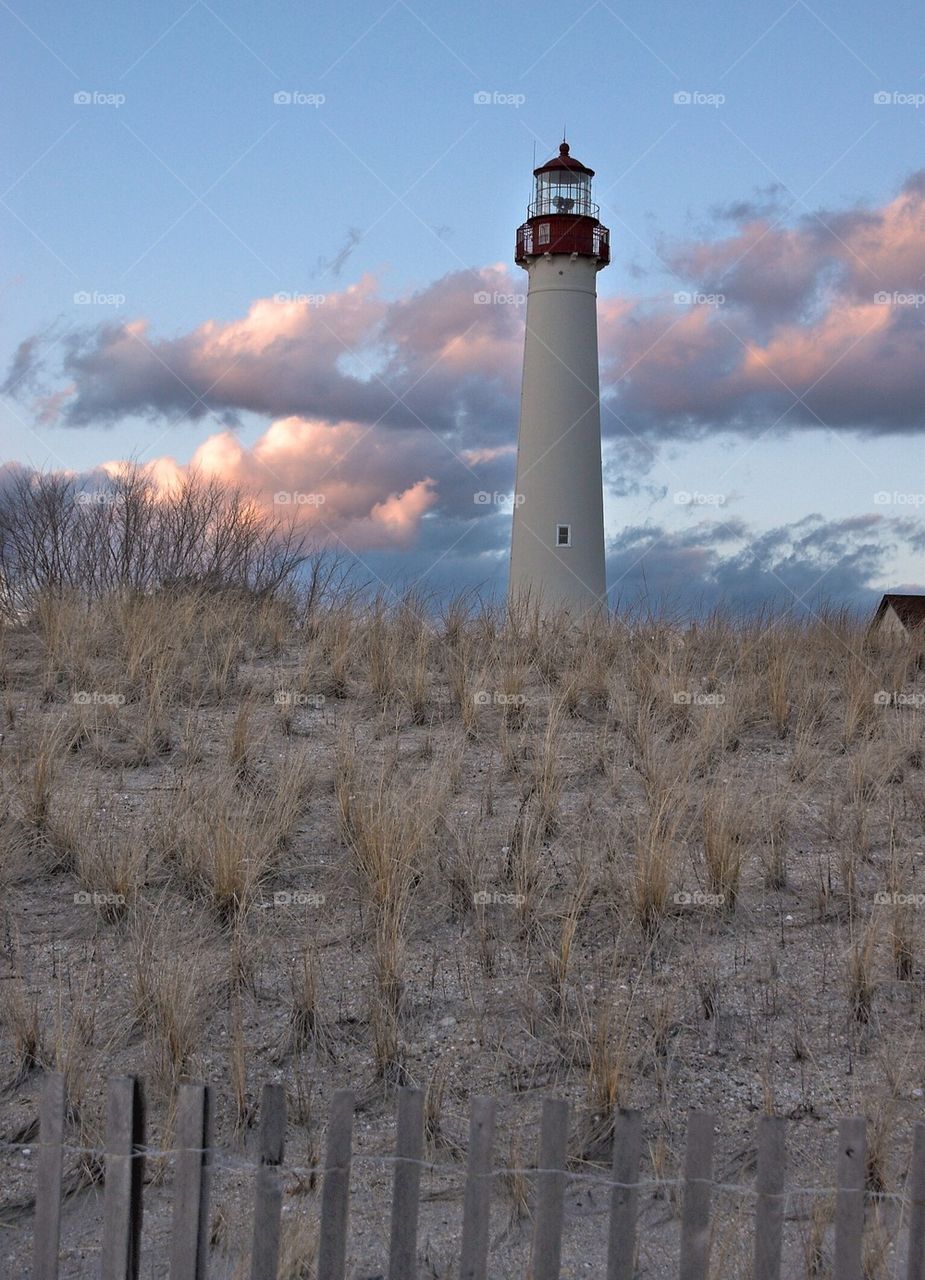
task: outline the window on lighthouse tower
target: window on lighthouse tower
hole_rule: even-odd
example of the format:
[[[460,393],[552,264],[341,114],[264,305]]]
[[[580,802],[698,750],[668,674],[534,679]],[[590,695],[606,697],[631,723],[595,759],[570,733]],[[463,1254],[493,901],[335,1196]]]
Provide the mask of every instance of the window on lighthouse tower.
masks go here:
[[[568,524],[559,524],[557,527],[557,546],[562,547],[567,547],[571,546],[571,526]]]

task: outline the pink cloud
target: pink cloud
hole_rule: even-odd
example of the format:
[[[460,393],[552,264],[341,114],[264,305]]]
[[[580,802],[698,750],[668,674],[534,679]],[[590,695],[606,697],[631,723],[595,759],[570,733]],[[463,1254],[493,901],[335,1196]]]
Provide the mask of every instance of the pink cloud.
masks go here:
[[[427,476],[442,503],[465,504],[467,468],[494,468],[502,484],[510,472],[519,398],[526,276],[500,264],[452,273],[414,292],[389,300],[370,275],[320,299],[256,299],[239,319],[207,321],[177,338],[159,338],[142,318],[63,338],[65,356],[57,379],[42,367],[36,338],[22,343],[10,376],[29,395],[41,394],[37,412],[71,426],[111,424],[131,415],[178,426],[211,414],[218,424],[196,459],[225,473],[290,474],[303,454],[314,469],[335,462],[326,483],[339,487],[344,519],[372,520],[374,506],[417,490]],[[777,223],[767,209],[738,205],[739,223],[716,239],[699,238],[664,250],[675,275],[668,288],[642,296],[603,297],[599,304],[600,346],[605,434],[628,430],[646,443],[721,430],[751,432],[819,425],[859,432],[919,432],[925,401],[925,308],[902,300],[925,292],[925,176],[917,175],[880,208],[854,207]],[[232,433],[248,412],[273,424],[244,452]],[[718,296],[718,305],[678,301],[677,294]],[[369,475],[365,457],[375,457],[378,474]]]
[[[292,417],[274,422],[249,448],[230,430],[209,435],[185,465],[165,456],[148,461],[143,468],[161,489],[169,489],[192,470],[250,492],[260,504],[293,519],[319,542],[344,541],[353,550],[408,546],[416,536],[422,518],[437,502],[436,481],[428,474],[413,475],[422,463],[419,442],[403,437],[384,439],[357,423],[326,424]],[[116,460],[103,465],[108,475],[117,472],[121,464]]]
[[[457,272],[399,300],[385,301],[371,276],[336,292],[295,300],[257,299],[242,318],[228,322],[210,320],[176,339],[157,339],[145,319],[105,326],[63,340],[64,364],[70,387],[56,401],[62,424],[75,426],[112,423],[130,414],[184,421],[211,415],[231,423],[244,411],[276,419],[296,415],[333,422],[347,420],[396,427],[425,426],[445,434],[465,430],[471,438],[496,432],[498,403],[516,404],[523,331],[523,308],[506,300],[516,295],[510,271],[496,266]],[[36,361],[35,343],[22,343],[17,363],[17,380],[29,384],[30,361]]]
[[[790,227],[751,217],[722,240],[689,242],[665,252],[678,275],[679,294],[704,301],[683,302],[663,295],[619,301],[601,308],[602,373],[614,409],[636,433],[657,438],[721,429],[762,430],[779,421],[782,428],[827,426],[865,432],[922,430],[925,393],[925,221],[925,177],[919,175],[880,209],[855,208],[837,213],[822,211]]]

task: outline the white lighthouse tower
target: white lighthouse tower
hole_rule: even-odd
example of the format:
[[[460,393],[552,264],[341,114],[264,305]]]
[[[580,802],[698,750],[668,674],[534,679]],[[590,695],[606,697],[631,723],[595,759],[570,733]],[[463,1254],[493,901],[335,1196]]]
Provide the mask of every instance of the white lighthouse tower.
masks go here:
[[[515,261],[528,271],[529,281],[509,586],[510,601],[537,600],[544,612],[565,607],[575,616],[601,605],[606,596],[596,302],[596,274],[610,262],[609,232],[598,220],[599,207],[591,203],[591,170],[572,157],[564,140],[556,157],[534,171],[535,191],[526,222],[517,230]]]

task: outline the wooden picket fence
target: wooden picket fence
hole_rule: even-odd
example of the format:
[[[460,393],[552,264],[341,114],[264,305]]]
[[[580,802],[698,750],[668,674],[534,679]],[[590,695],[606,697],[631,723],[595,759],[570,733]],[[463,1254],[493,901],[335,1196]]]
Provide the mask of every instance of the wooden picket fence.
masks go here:
[[[145,1150],[145,1112],[141,1085],[133,1076],[108,1081],[101,1280],[139,1280]],[[212,1160],[212,1096],[209,1086],[186,1084],[180,1087],[176,1120],[174,1195],[169,1267],[170,1280],[206,1280],[209,1248],[209,1198]],[[530,1280],[559,1280],[567,1170],[568,1102],[550,1096],[543,1104],[537,1168],[531,1171],[535,1193]],[[398,1096],[388,1280],[416,1280],[420,1183],[424,1161],[424,1097],[420,1090],[402,1089]],[[286,1111],[284,1086],[267,1083],[262,1094],[255,1186],[250,1276],[254,1280],[276,1280],[279,1257]],[[330,1104],[322,1180],[316,1280],[345,1280],[354,1106],[352,1091],[336,1091]],[[65,1141],[64,1077],[53,1073],[46,1079],[40,1110],[33,1280],[57,1280]],[[488,1280],[489,1237],[496,1101],[477,1097],[471,1103],[459,1264],[459,1280]],[[695,1109],[689,1113],[681,1196],[679,1279],[708,1280],[715,1116]],[[622,1110],[615,1117],[606,1280],[634,1280],[638,1201],[641,1184],[642,1115]],[[835,1173],[834,1280],[863,1280],[862,1250],[866,1169],[866,1127],[863,1117],[840,1122]],[[753,1280],[780,1280],[785,1199],[785,1120],[764,1116],[758,1131]],[[908,1223],[905,1280],[925,1280],[925,1124],[916,1124],[903,1209]]]

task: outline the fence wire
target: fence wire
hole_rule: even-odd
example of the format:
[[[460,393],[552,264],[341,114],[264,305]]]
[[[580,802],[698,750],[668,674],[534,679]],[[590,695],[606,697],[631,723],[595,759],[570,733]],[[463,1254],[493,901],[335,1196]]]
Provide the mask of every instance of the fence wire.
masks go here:
[[[733,1183],[688,1177],[639,1179],[631,1182],[618,1181],[604,1171],[586,1172],[571,1168],[562,1169],[537,1166],[503,1166],[494,1166],[485,1176],[494,1179],[504,1177],[525,1177],[565,1174],[567,1181],[621,1190],[641,1190],[682,1189],[693,1184],[706,1183],[716,1192],[756,1196],[760,1193],[755,1183]],[[265,1165],[260,1161],[215,1147],[180,1147],[160,1148],[139,1146],[128,1155],[119,1155],[119,1159],[170,1159],[181,1152],[208,1156],[208,1168],[254,1173]],[[465,1163],[448,1163],[380,1153],[352,1152],[350,1165],[365,1164],[385,1166],[414,1165],[431,1174],[466,1177]],[[795,1185],[779,1193],[762,1192],[765,1199],[779,1199],[785,1202],[796,1196],[832,1197],[841,1189],[837,1185]],[[322,1178],[328,1168],[323,1161],[306,1165],[284,1163],[275,1166],[281,1175]],[[64,1153],[92,1158],[103,1163],[110,1153],[106,1149],[64,1143],[54,1145]],[[907,1205],[911,1200],[907,1191],[893,1192],[877,1189],[865,1193],[871,1201]],[[43,1144],[38,1141],[16,1143],[0,1140],[0,1151],[31,1153],[37,1152]],[[19,1167],[25,1171],[32,1165],[24,1161]]]

